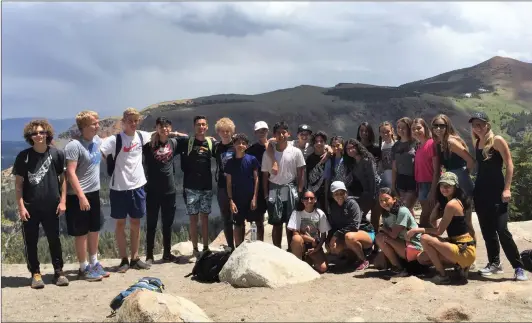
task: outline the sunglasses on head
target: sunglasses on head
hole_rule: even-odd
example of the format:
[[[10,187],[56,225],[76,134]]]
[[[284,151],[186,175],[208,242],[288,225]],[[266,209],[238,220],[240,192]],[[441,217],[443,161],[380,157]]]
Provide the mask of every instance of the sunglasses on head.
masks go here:
[[[446,129],[447,127],[447,125],[445,124],[432,124],[432,128],[435,129]]]
[[[40,131],[36,132],[33,132],[29,134],[32,136],[42,135],[43,136],[47,134],[47,132],[45,131]]]

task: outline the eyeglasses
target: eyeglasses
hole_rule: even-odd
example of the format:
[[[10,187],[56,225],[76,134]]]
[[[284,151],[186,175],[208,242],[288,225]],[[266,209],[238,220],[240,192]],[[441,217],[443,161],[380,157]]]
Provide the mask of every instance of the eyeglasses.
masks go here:
[[[302,198],[302,199],[306,201],[310,201],[314,200],[314,197],[310,197],[306,196]]]
[[[40,135],[43,136],[47,134],[47,132],[45,131],[39,131],[37,132],[33,132],[29,134],[33,137],[34,136]]]
[[[432,128],[435,129],[446,129],[447,127],[447,125],[445,124],[432,124]]]

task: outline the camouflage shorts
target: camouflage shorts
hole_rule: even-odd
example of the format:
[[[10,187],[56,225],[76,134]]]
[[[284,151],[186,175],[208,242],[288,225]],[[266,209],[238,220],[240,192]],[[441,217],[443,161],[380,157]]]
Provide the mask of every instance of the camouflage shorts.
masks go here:
[[[185,187],[185,195],[187,214],[190,215],[194,215],[199,213],[206,214],[211,214],[212,194],[212,190],[200,190],[186,189]]]

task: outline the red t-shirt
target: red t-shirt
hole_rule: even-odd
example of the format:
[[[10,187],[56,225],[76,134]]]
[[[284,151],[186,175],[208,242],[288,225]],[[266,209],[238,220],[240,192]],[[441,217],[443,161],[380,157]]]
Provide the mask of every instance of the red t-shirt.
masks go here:
[[[416,152],[415,159],[415,179],[417,183],[426,182],[432,182],[433,176],[434,171],[432,161],[435,156],[435,144],[433,139],[429,139],[424,144],[420,145]]]

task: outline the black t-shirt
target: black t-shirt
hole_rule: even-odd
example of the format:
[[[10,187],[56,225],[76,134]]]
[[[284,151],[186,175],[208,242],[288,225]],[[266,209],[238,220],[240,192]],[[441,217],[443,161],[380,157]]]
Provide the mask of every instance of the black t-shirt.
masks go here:
[[[17,155],[13,169],[13,174],[24,177],[23,190],[23,199],[26,205],[42,205],[46,206],[58,203],[61,195],[58,175],[63,174],[65,166],[65,159],[64,152],[50,146],[47,151],[43,153],[38,153],[32,148],[25,149]]]
[[[143,156],[144,154],[147,173],[147,188],[148,192],[154,192],[160,194],[170,194],[175,193],[176,189],[174,175],[175,175],[174,160],[175,156],[182,152],[178,149],[183,147],[184,145],[178,143],[181,141],[188,141],[188,137],[183,137],[179,138],[169,138],[166,143],[158,142],[153,148],[150,143],[146,143],[143,147]]]
[[[263,156],[266,150],[266,147],[258,142],[250,146],[246,151],[246,153],[255,157],[259,163],[259,165],[262,165],[262,162]],[[263,197],[263,178],[262,173],[259,168],[259,197]]]
[[[366,149],[374,156],[375,160],[376,164],[377,163],[381,160],[381,148],[375,145],[368,145],[370,146],[366,146]]]
[[[188,154],[188,147],[189,139],[185,140],[182,140],[178,148],[183,151],[181,161],[184,174],[184,188],[196,190],[212,190],[212,182],[211,159],[214,155],[210,149],[207,140],[202,141],[195,139],[194,140],[190,154]],[[211,144],[213,145],[212,149],[214,150],[215,141]]]
[[[226,145],[220,142],[217,142],[215,150],[215,157],[218,169],[218,178],[217,180],[219,188],[226,188],[226,180],[224,172],[225,166],[227,165],[227,161],[231,159],[235,156],[236,152],[232,143]]]
[[[314,153],[307,157],[306,162],[306,166],[307,186],[309,190],[315,193],[323,191],[325,182],[325,177],[324,179],[325,171],[325,164],[319,164],[320,160],[321,160],[321,156]]]

